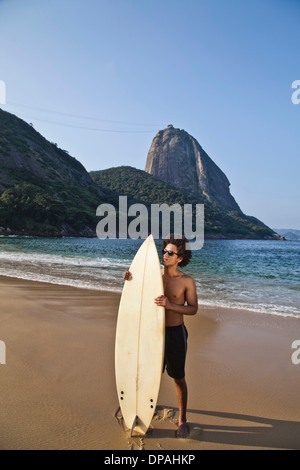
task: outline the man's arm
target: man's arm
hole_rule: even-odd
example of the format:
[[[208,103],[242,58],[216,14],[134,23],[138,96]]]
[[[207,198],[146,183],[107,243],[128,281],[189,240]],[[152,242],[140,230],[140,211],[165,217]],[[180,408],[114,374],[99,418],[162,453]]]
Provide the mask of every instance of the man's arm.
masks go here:
[[[198,302],[196,290],[196,286],[194,281],[192,278],[188,278],[187,283],[185,295],[187,305],[181,305],[170,302],[168,298],[164,295],[158,297],[154,300],[157,305],[165,307],[166,310],[171,310],[177,313],[188,315],[196,315],[198,308]]]

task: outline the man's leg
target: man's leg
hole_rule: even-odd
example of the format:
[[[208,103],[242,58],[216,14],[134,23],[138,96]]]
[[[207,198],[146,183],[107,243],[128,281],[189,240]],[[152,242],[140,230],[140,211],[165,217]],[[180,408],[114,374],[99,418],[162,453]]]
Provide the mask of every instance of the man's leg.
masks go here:
[[[178,438],[185,438],[189,435],[189,431],[188,427],[186,423],[186,419],[187,397],[188,394],[187,389],[187,385],[184,377],[181,379],[174,379],[177,399],[179,408],[178,430],[176,434]]]

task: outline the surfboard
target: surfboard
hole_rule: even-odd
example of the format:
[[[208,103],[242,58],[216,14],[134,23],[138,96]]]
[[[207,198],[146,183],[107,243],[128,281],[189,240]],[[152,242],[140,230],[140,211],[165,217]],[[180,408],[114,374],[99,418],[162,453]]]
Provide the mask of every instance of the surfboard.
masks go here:
[[[151,234],[143,243],[137,252],[129,269],[133,278],[129,281],[125,281],[119,305],[115,345],[115,371],[117,391],[121,412],[126,425],[131,431],[131,436],[134,432],[144,435],[149,427],[156,407],[160,386],[164,356],[165,320],[165,307],[158,306],[153,302],[156,297],[164,294],[161,270],[159,259],[153,236]]]

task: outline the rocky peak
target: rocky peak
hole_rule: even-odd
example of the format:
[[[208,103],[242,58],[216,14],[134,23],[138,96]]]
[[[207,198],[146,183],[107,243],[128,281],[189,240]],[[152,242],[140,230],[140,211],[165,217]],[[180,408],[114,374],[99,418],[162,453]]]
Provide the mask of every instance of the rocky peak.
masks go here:
[[[230,183],[227,177],[202,148],[196,139],[183,130],[175,128],[171,123],[167,128],[158,132],[154,138],[148,153],[145,171],[167,182],[188,190],[196,195],[204,196],[208,201],[216,203],[226,210],[241,210],[229,190]]]

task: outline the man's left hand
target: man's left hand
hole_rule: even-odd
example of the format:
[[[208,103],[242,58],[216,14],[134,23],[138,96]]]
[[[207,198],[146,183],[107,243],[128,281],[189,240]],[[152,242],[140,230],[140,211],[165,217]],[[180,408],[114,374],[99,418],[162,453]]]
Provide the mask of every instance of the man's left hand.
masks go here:
[[[154,301],[156,305],[164,307],[166,309],[170,308],[170,302],[169,300],[165,295],[161,295],[154,299]]]

